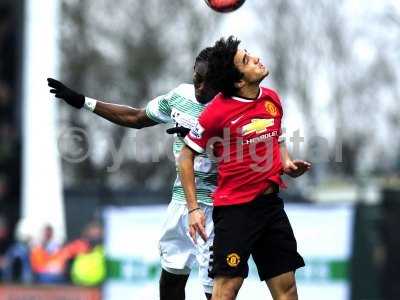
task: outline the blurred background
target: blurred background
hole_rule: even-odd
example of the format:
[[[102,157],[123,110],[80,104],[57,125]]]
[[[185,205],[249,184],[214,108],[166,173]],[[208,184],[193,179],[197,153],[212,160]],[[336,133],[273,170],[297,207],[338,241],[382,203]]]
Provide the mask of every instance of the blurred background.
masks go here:
[[[176,172],[171,149],[172,137],[165,134],[165,125],[139,130],[119,127],[85,111],[78,111],[52,98],[48,92],[46,77],[55,77],[88,97],[144,108],[147,102],[184,82],[191,82],[193,63],[198,52],[222,36],[236,35],[242,42],[242,47],[260,56],[271,72],[263,84],[279,91],[285,111],[284,128],[292,157],[310,160],[313,164],[313,170],[297,180],[286,179],[289,188],[282,192],[300,249],[308,265],[297,273],[300,299],[365,300],[400,300],[400,239],[396,229],[400,226],[400,43],[400,3],[394,0],[319,0],[248,0],[238,11],[228,14],[218,14],[209,9],[202,0],[93,1],[81,0],[0,0],[0,282],[0,299],[117,299],[157,299],[159,268],[157,241]],[[237,299],[270,299],[253,266],[250,274]],[[187,299],[204,299],[194,271],[187,289]]]

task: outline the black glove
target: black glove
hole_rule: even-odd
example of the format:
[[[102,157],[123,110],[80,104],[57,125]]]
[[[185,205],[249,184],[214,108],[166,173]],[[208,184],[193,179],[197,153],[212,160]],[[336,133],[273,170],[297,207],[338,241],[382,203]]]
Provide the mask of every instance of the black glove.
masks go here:
[[[60,98],[64,100],[70,105],[78,109],[82,108],[84,104],[85,100],[84,96],[70,89],[63,84],[61,82],[51,78],[47,78],[48,83],[48,87],[52,88],[49,92],[55,94],[55,97]]]
[[[174,134],[176,133],[178,137],[184,138],[190,131],[190,129],[182,126],[178,126],[167,129],[166,132],[169,134]]]

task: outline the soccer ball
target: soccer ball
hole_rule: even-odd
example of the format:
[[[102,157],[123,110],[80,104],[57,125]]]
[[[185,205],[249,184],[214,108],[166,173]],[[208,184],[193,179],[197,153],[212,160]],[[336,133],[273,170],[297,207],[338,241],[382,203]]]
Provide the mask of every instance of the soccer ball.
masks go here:
[[[204,0],[209,7],[218,12],[225,13],[234,11],[241,7],[245,1],[246,0]]]

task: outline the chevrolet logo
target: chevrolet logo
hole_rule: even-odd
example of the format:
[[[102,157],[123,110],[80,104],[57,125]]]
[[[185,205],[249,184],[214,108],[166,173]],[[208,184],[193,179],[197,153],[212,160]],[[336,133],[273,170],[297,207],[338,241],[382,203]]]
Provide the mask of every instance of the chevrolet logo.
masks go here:
[[[255,132],[258,134],[262,133],[266,131],[268,127],[270,127],[274,125],[274,119],[252,119],[250,124],[248,124],[242,127],[242,133],[243,135],[247,135]]]

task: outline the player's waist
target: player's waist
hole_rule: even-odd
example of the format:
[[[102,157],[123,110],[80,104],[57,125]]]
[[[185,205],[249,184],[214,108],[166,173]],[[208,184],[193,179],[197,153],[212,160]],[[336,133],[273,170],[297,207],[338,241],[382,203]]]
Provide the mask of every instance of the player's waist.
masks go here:
[[[258,183],[252,182],[248,182],[243,184],[239,184],[227,186],[219,186],[213,195],[214,205],[215,206],[238,205],[253,201],[259,197],[272,197],[278,194],[279,190],[279,181],[271,177],[271,179],[264,180]]]
[[[275,182],[271,178],[280,177],[282,166],[281,162],[282,161],[278,160],[269,164],[259,165],[251,164],[247,165],[241,164],[230,164],[220,165],[218,171],[218,186],[226,186],[235,189],[239,186],[244,187],[249,186],[256,187],[254,186],[263,188],[265,183],[269,181]],[[277,182],[276,183],[281,184]]]
[[[264,190],[265,191],[260,194],[263,195],[268,195],[272,194],[280,192],[279,191],[279,186],[277,185],[278,184],[272,183]]]

